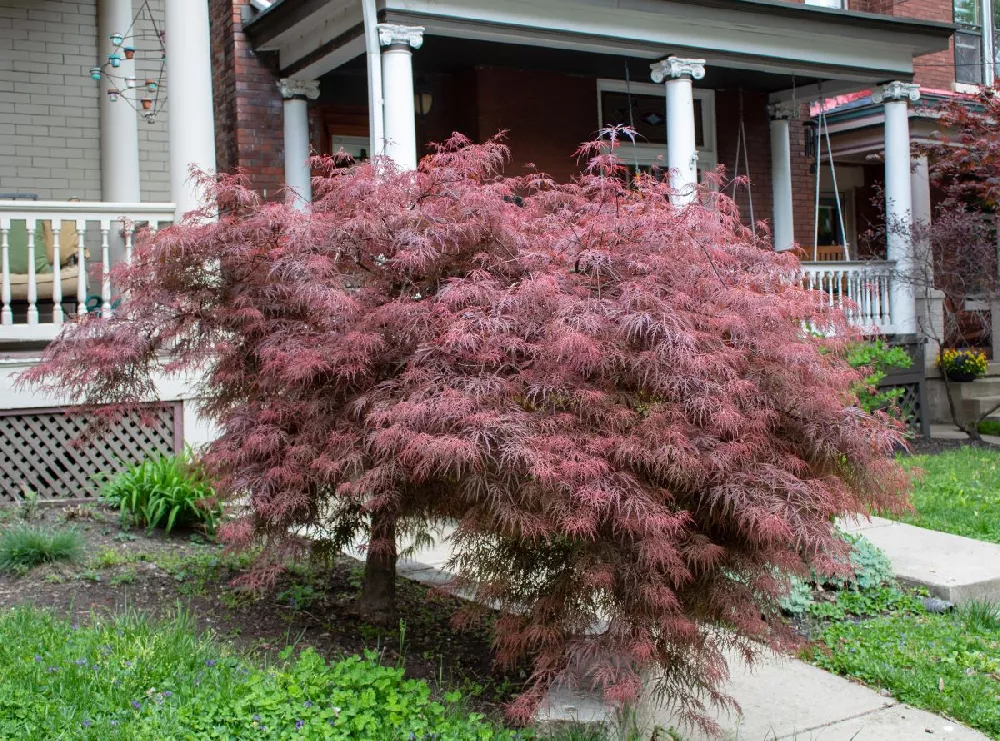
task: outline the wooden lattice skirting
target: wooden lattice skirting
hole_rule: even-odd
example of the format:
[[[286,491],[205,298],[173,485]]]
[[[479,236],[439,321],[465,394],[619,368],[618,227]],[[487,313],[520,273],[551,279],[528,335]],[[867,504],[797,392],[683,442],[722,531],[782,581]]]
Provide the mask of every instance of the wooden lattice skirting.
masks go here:
[[[0,411],[0,503],[22,498],[23,487],[27,487],[44,499],[79,499],[93,497],[98,489],[97,474],[114,472],[158,454],[179,452],[182,445],[182,407],[179,402],[150,405],[141,415],[133,413],[89,436],[88,429],[98,421],[94,415],[55,409],[37,409]]]

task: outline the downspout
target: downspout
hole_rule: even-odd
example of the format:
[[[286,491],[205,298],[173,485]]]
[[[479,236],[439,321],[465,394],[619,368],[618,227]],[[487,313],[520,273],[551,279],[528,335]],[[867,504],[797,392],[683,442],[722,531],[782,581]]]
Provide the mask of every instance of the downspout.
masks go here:
[[[376,0],[361,0],[366,50],[369,106],[370,158],[382,153],[384,145],[384,125],[382,79],[381,55],[377,24]]]

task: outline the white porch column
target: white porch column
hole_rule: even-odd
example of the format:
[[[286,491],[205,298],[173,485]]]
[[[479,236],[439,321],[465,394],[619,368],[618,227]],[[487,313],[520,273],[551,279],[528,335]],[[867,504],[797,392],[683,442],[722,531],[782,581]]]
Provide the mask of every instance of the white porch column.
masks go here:
[[[911,161],[909,124],[907,100],[915,101],[919,99],[919,85],[895,81],[874,92],[871,99],[877,104],[884,102],[885,126],[885,180],[887,239],[887,259],[896,262],[890,296],[892,325],[897,333],[907,334],[916,332],[915,292],[912,279],[913,250],[910,228],[914,217],[911,184]]]
[[[388,24],[378,24],[380,45],[384,48],[382,52],[385,154],[404,170],[415,170],[418,164],[416,133],[414,90],[412,62],[412,50],[421,48],[423,40],[423,27]]]
[[[208,0],[165,0],[165,33],[168,96],[168,131],[171,198],[176,206],[176,218],[201,206],[203,195],[189,177],[189,168],[193,165],[207,171],[214,171],[216,166],[214,118],[211,72],[212,66],[209,35]]]
[[[311,171],[309,160],[311,153],[308,114],[308,100],[315,100],[319,94],[319,81],[313,80],[284,79],[279,81],[278,86],[284,100],[283,108],[284,146],[284,164],[285,186],[294,205],[298,208],[304,208],[311,200]]]
[[[798,115],[796,107],[788,103],[776,103],[768,106],[770,117],[770,142],[771,148],[773,205],[772,227],[775,251],[789,251],[795,244],[794,213],[791,164],[790,120]]]
[[[696,196],[697,168],[696,130],[693,91],[693,80],[703,79],[705,75],[705,60],[670,57],[651,65],[651,78],[658,83],[665,82],[666,92],[667,164],[670,170],[672,187],[679,192],[673,199],[675,204],[680,205],[692,202]]]
[[[126,89],[124,83],[113,81],[102,75],[99,101],[100,125],[101,198],[104,202],[141,202],[138,138],[138,114],[124,98],[135,101],[135,90]],[[114,55],[119,66],[107,68],[114,77],[122,79],[135,77],[135,62],[125,58],[124,47],[135,47],[135,37],[127,37],[133,22],[132,0],[100,0],[98,8],[99,66],[109,62],[110,55]],[[118,90],[119,99],[113,101],[109,95],[111,89]],[[118,43],[112,39],[112,35],[122,35],[122,40]]]

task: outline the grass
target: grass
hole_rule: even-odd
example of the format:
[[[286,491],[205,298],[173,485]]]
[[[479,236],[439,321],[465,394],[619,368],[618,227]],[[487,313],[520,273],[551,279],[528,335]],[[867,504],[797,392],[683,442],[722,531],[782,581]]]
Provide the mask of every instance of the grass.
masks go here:
[[[373,654],[328,663],[309,647],[298,653],[287,648],[280,663],[265,666],[228,650],[208,637],[196,636],[186,615],[156,624],[135,615],[109,620],[96,619],[87,627],[74,626],[48,613],[29,608],[19,608],[0,615],[0,738],[37,739],[269,739],[290,738],[331,739],[401,739],[450,738],[492,740],[513,739],[516,734],[466,710],[458,693],[446,693],[443,700],[435,700],[427,683],[404,679],[402,670],[381,665]]]
[[[901,458],[901,463],[908,469],[923,469],[923,476],[915,476],[912,499],[915,511],[898,519],[918,526],[1000,544],[1000,451],[968,446],[935,455]]]
[[[25,525],[17,525],[0,533],[0,571],[11,573],[22,574],[39,565],[59,561],[78,561],[83,553],[84,539],[77,531],[69,529],[50,531],[42,528]]]
[[[861,680],[870,686],[887,690],[900,701],[949,717],[978,729],[994,739],[1000,739],[1000,609],[989,605],[971,605],[957,612],[942,614],[916,614],[900,612],[856,623],[849,621],[832,623],[823,631],[818,646],[811,647],[806,657],[824,669]]]

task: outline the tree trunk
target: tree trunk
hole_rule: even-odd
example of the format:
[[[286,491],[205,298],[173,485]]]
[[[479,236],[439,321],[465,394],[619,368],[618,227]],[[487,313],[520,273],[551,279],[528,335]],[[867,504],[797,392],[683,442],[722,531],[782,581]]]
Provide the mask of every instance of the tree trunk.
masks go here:
[[[361,617],[371,624],[387,627],[392,627],[396,624],[397,616],[395,601],[395,584],[397,555],[396,544],[396,517],[394,513],[376,512],[372,518],[370,545],[367,552],[362,590],[358,600],[358,609]]]

